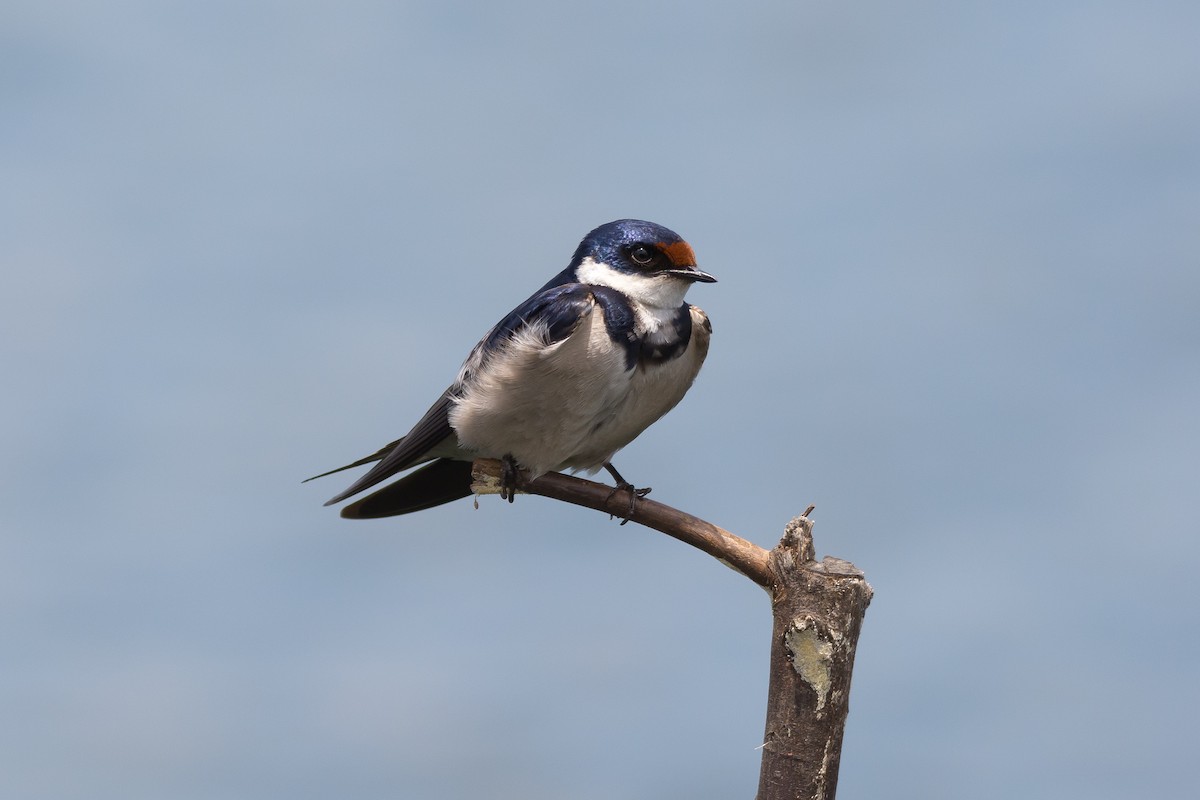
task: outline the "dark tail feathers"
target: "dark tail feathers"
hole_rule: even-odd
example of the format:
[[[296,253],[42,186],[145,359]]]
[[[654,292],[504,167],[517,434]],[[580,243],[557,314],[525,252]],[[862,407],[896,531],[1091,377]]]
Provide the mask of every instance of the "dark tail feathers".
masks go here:
[[[343,508],[340,516],[350,519],[366,519],[387,517],[419,511],[469,496],[471,492],[471,462],[443,458],[434,461],[414,471],[397,481]]]

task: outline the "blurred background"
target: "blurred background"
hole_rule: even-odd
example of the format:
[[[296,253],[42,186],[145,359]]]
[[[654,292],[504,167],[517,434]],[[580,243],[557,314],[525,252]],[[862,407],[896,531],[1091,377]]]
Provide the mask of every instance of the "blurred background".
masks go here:
[[[640,2],[6,3],[0,13],[2,218],[0,452],[0,796],[16,798],[749,798],[756,792],[771,619],[763,591],[711,559],[657,533],[539,498],[465,500],[411,517],[353,523],[320,506],[355,474],[299,483],[400,437],[444,388],[479,335],[564,265],[588,229],[621,216],[652,219],[684,235],[719,282],[691,290],[716,331],[707,366],[683,404],[618,456],[619,469],[655,497],[772,547],[789,519],[814,502],[818,552],[854,561],[876,589],[860,645],[840,782],[843,796],[907,798],[1194,797],[1200,607],[1194,592],[1200,440],[1200,9],[1194,2],[749,2],[722,4]]]

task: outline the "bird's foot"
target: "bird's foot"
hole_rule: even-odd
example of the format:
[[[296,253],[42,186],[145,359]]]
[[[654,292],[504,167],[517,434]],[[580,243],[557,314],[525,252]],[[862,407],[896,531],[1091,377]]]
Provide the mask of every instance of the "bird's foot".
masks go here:
[[[511,455],[506,455],[501,459],[502,469],[500,485],[500,496],[502,500],[507,500],[510,504],[514,502],[518,481],[520,476],[519,467]]]
[[[627,513],[622,519],[620,523],[622,526],[629,522],[635,512],[638,499],[642,498],[651,492],[651,487],[636,488],[632,483],[619,483],[609,494],[606,500],[606,503],[620,492],[625,491],[629,491],[629,504]]]
[[[627,491],[629,495],[629,505],[627,514],[619,525],[624,525],[631,519],[635,512],[638,499],[643,498],[652,491],[651,487],[637,488],[632,484],[624,479],[611,463],[604,463],[604,467],[614,479],[616,485],[606,499],[606,504],[612,500],[620,491]]]

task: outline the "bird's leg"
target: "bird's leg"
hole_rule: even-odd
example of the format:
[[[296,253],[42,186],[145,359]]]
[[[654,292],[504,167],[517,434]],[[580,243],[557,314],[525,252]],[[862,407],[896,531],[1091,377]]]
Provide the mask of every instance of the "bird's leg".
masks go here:
[[[502,467],[502,471],[500,485],[500,495],[502,499],[507,499],[510,504],[514,502],[519,474],[519,468],[511,454],[507,454],[501,459]]]
[[[616,484],[615,488],[609,493],[606,503],[612,499],[617,493],[624,490],[629,492],[630,498],[628,514],[620,524],[625,525],[635,512],[637,499],[647,496],[651,491],[651,487],[637,488],[632,484],[625,480],[611,463],[605,462],[602,467],[609,472]]]

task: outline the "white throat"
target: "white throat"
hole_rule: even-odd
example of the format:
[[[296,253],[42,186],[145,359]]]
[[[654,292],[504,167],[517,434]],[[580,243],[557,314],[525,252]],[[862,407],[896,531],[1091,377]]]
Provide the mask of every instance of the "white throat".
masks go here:
[[[692,281],[677,277],[663,274],[651,275],[623,272],[587,256],[581,263],[576,272],[580,283],[606,286],[625,294],[633,303],[656,309],[675,310],[682,304]]]

